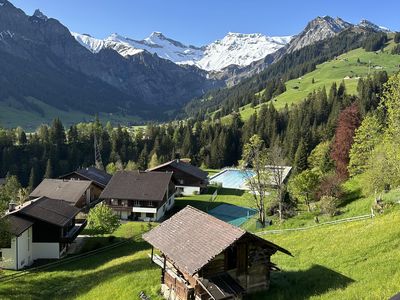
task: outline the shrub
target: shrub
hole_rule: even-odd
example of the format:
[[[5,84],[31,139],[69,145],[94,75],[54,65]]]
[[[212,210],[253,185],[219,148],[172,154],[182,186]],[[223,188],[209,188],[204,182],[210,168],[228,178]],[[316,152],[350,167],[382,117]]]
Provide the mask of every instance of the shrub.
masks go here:
[[[107,234],[113,232],[119,227],[120,223],[118,216],[114,215],[113,210],[103,203],[101,203],[90,210],[87,220],[88,222],[88,228],[99,234]]]
[[[316,191],[316,199],[320,199],[325,196],[329,196],[337,198],[341,198],[343,195],[343,190],[341,186],[342,182],[342,181],[338,175],[334,174],[330,174],[324,177],[323,177]]]
[[[318,204],[321,213],[324,214],[331,216],[335,216],[338,212],[337,207],[339,203],[339,199],[335,197],[331,196],[323,196],[319,202],[319,206]]]

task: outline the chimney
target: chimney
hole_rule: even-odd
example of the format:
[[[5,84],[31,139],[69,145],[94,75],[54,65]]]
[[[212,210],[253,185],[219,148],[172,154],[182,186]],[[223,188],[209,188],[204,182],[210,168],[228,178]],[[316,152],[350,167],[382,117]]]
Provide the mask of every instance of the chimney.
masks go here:
[[[10,202],[9,205],[9,212],[11,212],[15,211],[16,207],[16,203],[14,202]]]
[[[181,153],[175,153],[175,159],[179,164],[180,161],[180,157],[181,159],[180,154]]]

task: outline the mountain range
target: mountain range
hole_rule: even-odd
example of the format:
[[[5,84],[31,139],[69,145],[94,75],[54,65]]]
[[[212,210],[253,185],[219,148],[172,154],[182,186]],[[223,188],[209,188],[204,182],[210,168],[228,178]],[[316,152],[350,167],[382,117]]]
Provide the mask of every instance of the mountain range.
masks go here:
[[[113,34],[105,39],[97,39],[87,34],[73,33],[56,19],[50,18],[38,10],[30,17],[6,0],[0,0],[0,105],[0,111],[7,112],[0,116],[0,123],[7,126],[9,111],[26,111],[46,121],[62,112],[71,114],[79,111],[79,115],[71,121],[80,121],[83,115],[89,116],[99,113],[119,115],[140,120],[165,120],[171,118],[188,102],[193,98],[200,97],[210,90],[236,84],[242,80],[260,72],[287,54],[322,40],[330,38],[349,28],[367,28],[373,31],[389,31],[365,20],[356,25],[346,22],[339,18],[319,17],[311,21],[302,32],[295,36],[269,37],[259,33],[251,34],[229,33],[221,39],[207,45],[199,46],[187,45],[165,36],[159,32],[154,32],[145,40],[137,40]]]
[[[145,51],[156,54],[160,57],[181,65],[194,65],[201,69],[208,71],[219,71],[231,65],[235,65],[241,67],[247,66],[254,61],[261,59],[283,47],[290,42],[292,36],[276,37],[270,37],[260,34],[251,34],[229,33],[223,38],[205,46],[198,47],[190,45],[185,45],[182,43],[166,37],[161,32],[154,32],[147,38],[143,40],[136,40],[121,36],[115,33],[103,40],[97,39],[85,34],[72,33],[76,40],[93,53],[97,53],[103,49],[107,48],[115,50],[124,57],[132,56]]]

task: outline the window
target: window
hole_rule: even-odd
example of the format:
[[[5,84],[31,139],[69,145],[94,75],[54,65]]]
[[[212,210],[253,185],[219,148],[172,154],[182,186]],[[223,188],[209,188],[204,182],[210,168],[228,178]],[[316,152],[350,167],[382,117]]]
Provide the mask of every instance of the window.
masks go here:
[[[155,217],[154,216],[154,214],[152,213],[146,213],[146,217],[151,218]]]
[[[136,200],[134,202],[134,206],[136,207],[140,207],[141,205],[140,206],[140,201]]]
[[[149,207],[153,207],[154,205],[152,201],[148,201],[148,205]]]
[[[2,255],[2,251],[0,251],[0,261],[2,261],[3,256]]]

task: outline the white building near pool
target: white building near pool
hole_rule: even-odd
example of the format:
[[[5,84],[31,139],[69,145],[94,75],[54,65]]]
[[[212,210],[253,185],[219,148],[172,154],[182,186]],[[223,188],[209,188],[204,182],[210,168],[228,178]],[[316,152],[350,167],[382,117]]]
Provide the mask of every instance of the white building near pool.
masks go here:
[[[132,171],[121,171],[114,174],[114,175],[102,193],[100,197],[113,211],[121,220],[159,221],[174,205],[175,201],[175,186],[172,180],[172,172],[154,172]]]

